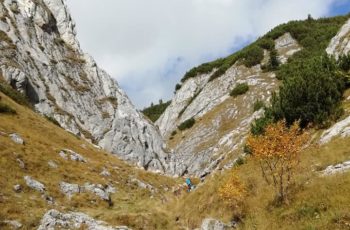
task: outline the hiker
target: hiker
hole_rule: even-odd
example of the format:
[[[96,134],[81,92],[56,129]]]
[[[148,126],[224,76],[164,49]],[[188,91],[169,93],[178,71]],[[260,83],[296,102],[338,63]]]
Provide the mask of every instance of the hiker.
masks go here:
[[[188,190],[186,191],[190,192],[192,190],[193,186],[191,181],[190,178],[186,178],[186,183],[188,187]]]

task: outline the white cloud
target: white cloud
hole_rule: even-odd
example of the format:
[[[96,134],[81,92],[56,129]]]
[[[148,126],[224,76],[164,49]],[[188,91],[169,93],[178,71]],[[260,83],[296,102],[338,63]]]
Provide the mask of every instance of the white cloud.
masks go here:
[[[245,43],[263,34],[278,24],[294,19],[305,19],[309,13],[316,17],[327,15],[331,4],[337,0],[194,0],[80,0],[68,0],[72,15],[77,24],[78,36],[83,49],[93,55],[102,68],[106,69],[120,84],[126,91],[137,106],[141,107],[161,98],[169,99],[172,95],[176,83],[189,68],[206,61],[229,54],[232,50],[240,47]]]

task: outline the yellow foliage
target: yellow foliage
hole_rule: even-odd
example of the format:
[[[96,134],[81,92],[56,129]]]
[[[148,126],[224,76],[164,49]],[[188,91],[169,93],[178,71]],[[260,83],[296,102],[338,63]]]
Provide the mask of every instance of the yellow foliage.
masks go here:
[[[263,176],[268,184],[273,184],[275,188],[277,197],[283,201],[287,200],[287,193],[292,181],[295,170],[300,161],[299,154],[306,143],[308,139],[308,135],[300,130],[298,122],[295,122],[289,129],[286,125],[285,121],[279,121],[278,123],[269,125],[266,129],[264,135],[256,136],[249,136],[247,143],[249,147],[250,147],[255,158],[259,160]]]
[[[233,171],[227,180],[223,185],[223,186],[219,188],[219,196],[229,205],[234,207],[239,205],[243,200],[246,196],[247,192],[245,185],[241,182],[234,172]]]

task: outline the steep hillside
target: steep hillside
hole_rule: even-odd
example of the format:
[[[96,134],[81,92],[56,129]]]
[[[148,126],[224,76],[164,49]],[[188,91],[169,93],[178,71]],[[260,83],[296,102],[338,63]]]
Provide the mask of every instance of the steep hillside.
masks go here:
[[[175,179],[152,174],[128,165],[115,157],[55,125],[26,107],[20,106],[5,95],[0,93],[0,196],[0,229],[12,229],[11,221],[17,221],[24,227],[20,229],[37,229],[42,222],[42,229],[48,229],[60,218],[58,211],[72,216],[70,221],[66,215],[62,220],[66,225],[69,221],[75,222],[80,220],[89,219],[74,212],[82,212],[97,220],[102,220],[108,223],[102,225],[125,225],[134,229],[157,229],[172,228],[168,217],[169,213],[160,207],[167,201],[172,187],[178,183]],[[4,105],[17,113],[5,113],[1,109]],[[61,227],[72,229],[72,225],[66,226],[62,224]],[[85,224],[97,224],[89,221]],[[52,209],[56,211],[47,212]],[[41,220],[46,212],[45,218]],[[57,228],[61,225],[57,224]]]
[[[80,49],[79,43],[76,39],[75,25],[63,0],[38,0],[34,1],[22,0],[1,0],[0,5],[0,45],[1,51],[0,66],[2,74],[7,83],[26,95],[37,111],[55,119],[63,128],[83,137],[126,160],[137,164],[145,169],[169,172],[169,158],[163,147],[163,141],[157,129],[137,111],[125,94],[106,72],[99,68],[94,60]]]
[[[250,128],[250,124],[263,113],[262,109],[263,105],[268,105],[272,92],[276,91],[281,83],[278,79],[280,70],[286,69],[295,62],[306,60],[313,57],[321,56],[325,51],[331,40],[347,20],[347,15],[328,19],[309,19],[305,21],[294,21],[277,27],[251,45],[228,57],[204,64],[189,71],[184,77],[181,84],[176,87],[177,91],[170,105],[156,123],[159,127],[161,132],[168,141],[169,147],[173,149],[176,162],[180,162],[176,166],[175,172],[180,175],[186,173],[198,176],[203,176],[218,168],[228,168],[232,166],[232,160],[237,159],[242,152],[245,138]],[[248,91],[240,95],[233,95],[233,89],[243,84],[248,85]],[[195,120],[194,125],[185,130],[180,128],[191,120]],[[341,39],[337,41],[348,42]]]

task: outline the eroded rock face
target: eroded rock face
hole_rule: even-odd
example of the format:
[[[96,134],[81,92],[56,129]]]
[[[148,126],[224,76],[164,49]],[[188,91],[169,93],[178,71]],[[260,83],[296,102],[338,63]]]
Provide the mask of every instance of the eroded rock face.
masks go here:
[[[45,214],[40,223],[38,230],[54,230],[59,228],[70,229],[80,229],[82,228],[92,230],[129,230],[129,228],[125,226],[108,226],[104,221],[98,221],[83,213],[74,212],[66,213],[62,213],[56,210],[52,209]]]
[[[123,159],[137,164],[141,167],[151,170],[164,172],[168,170],[168,155],[163,148],[164,143],[157,129],[138,112],[132,104],[127,96],[105,71],[99,68],[94,60],[88,55],[83,53],[76,38],[75,25],[66,6],[65,1],[59,0],[39,0],[35,1],[23,0],[5,0],[0,2],[0,12],[3,17],[0,21],[0,47],[2,51],[0,55],[0,67],[2,74],[6,81],[19,91],[25,93],[38,111],[57,120],[63,128],[77,135],[83,136]]]
[[[326,50],[327,53],[336,57],[336,58],[340,56],[340,55],[347,54],[350,52],[350,18],[343,26],[338,33],[331,41],[327,49]]]
[[[326,168],[322,173],[325,176],[332,175],[338,173],[344,173],[350,171],[350,161],[348,161],[335,165],[331,165]]]
[[[230,68],[221,76],[209,82],[210,77],[215,71],[214,69],[212,73],[199,75],[184,82],[181,87],[176,93],[170,105],[156,123],[159,127],[161,132],[166,139],[170,138],[172,131],[176,130],[179,125],[188,119],[195,118],[196,122],[195,126],[189,130],[180,133],[175,136],[175,144],[169,141],[170,145],[173,149],[172,160],[173,164],[174,174],[178,175],[189,174],[201,177],[208,174],[219,167],[227,157],[233,158],[238,157],[236,152],[242,148],[244,143],[252,122],[263,114],[263,110],[254,112],[253,106],[255,102],[259,100],[268,105],[272,92],[278,89],[278,81],[273,72],[263,72],[260,65],[249,68],[239,64],[235,64]],[[276,49],[279,55],[279,59],[285,61],[296,52],[301,49],[296,40],[288,33],[275,40]],[[245,94],[234,98],[229,95],[232,90],[240,83],[245,83],[249,85],[249,91]],[[264,60],[269,60],[268,52],[265,52],[265,56]]]
[[[319,144],[325,144],[327,143],[337,136],[345,138],[350,136],[350,115],[349,117],[336,123],[332,127],[325,131],[324,132],[319,142],[321,143]]]

